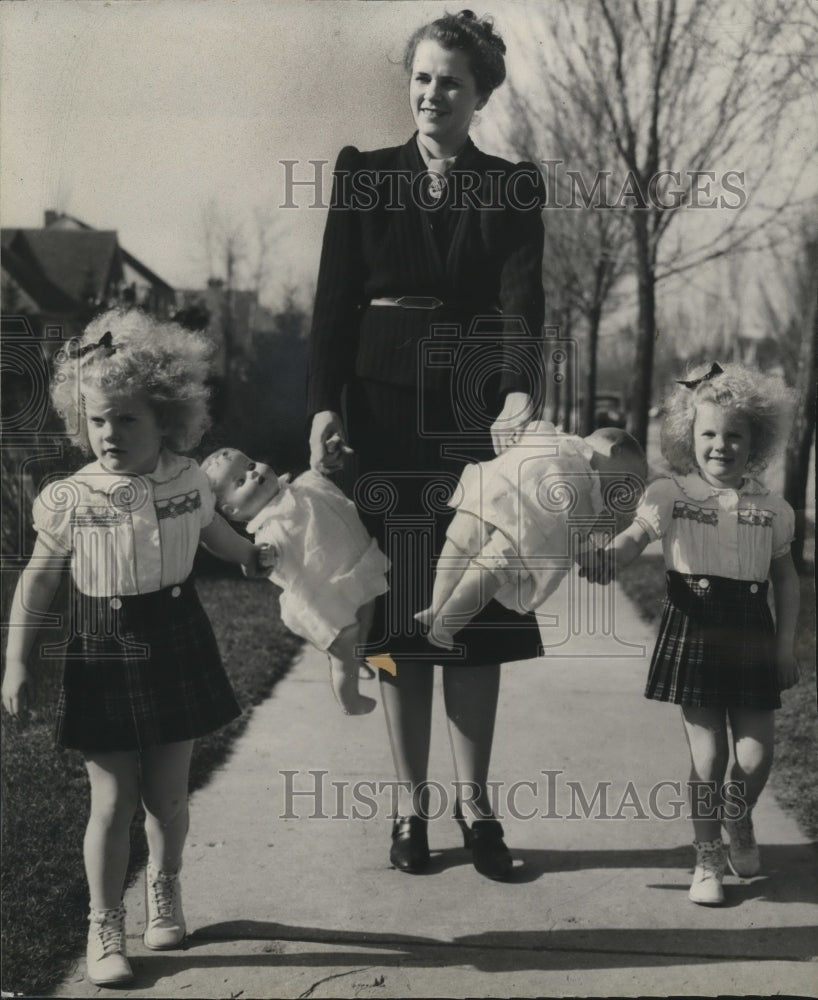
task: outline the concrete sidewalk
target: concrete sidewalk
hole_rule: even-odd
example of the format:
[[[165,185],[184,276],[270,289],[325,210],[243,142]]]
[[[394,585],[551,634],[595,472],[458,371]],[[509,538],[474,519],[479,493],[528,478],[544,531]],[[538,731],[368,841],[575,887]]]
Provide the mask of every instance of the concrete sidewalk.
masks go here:
[[[677,707],[645,701],[642,692],[653,635],[618,588],[587,588],[569,577],[542,623],[545,657],[504,667],[492,770],[508,843],[515,857],[515,877],[507,884],[486,881],[474,871],[448,807],[430,826],[430,873],[412,877],[389,868],[391,762],[381,706],[365,718],[345,718],[332,700],[324,657],[309,650],[253,716],[230,761],[192,801],[190,834],[183,874],[185,908],[190,934],[183,951],[151,953],[141,943],[144,908],[142,880],[126,894],[130,953],[136,977],[134,986],[115,995],[139,997],[481,997],[763,994],[818,996],[818,886],[815,850],[767,791],[754,814],[763,852],[764,875],[748,880],[726,877],[727,904],[721,908],[696,907],[687,898],[693,855],[683,801],[688,757]],[[450,801],[452,772],[440,689],[437,689],[430,775]],[[77,998],[113,993],[87,984],[82,960],[57,995]],[[594,622],[596,635],[572,634],[571,621]],[[360,816],[378,809],[372,818],[344,818],[356,804]],[[371,694],[377,682],[361,682]]]

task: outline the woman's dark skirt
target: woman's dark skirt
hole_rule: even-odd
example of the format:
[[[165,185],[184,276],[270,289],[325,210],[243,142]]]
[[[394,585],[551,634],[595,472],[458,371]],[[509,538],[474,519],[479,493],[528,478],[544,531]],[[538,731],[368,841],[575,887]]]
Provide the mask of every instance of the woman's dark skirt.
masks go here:
[[[191,580],[182,584],[145,595],[97,598],[76,593],[56,724],[56,740],[60,746],[92,752],[130,751],[199,737],[216,730],[241,714],[223,666],[212,629]]]
[[[413,615],[431,604],[435,562],[445,539],[445,530],[454,512],[447,504],[466,462],[483,461],[495,456],[487,427],[474,426],[454,412],[451,393],[424,394],[413,387],[397,386],[359,378],[348,390],[346,417],[350,440],[357,462],[354,498],[363,521],[391,561],[388,592],[378,599],[367,654],[388,653],[392,658],[450,665],[481,666],[541,656],[541,639],[534,614],[520,615],[493,601],[455,636],[456,649],[450,653],[428,643]]]
[[[767,600],[768,582],[740,581],[714,576],[689,575],[671,571],[667,575],[667,589],[659,635],[650,667],[645,697],[683,705],[709,707],[749,707],[759,709],[775,709],[781,706],[775,658],[774,626]]]

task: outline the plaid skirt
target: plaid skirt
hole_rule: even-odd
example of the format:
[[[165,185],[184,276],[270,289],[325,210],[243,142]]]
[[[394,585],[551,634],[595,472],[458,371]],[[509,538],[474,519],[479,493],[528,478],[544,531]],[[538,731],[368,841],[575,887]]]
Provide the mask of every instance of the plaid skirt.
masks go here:
[[[215,636],[190,578],[182,584],[144,595],[96,598],[74,591],[70,637],[67,645],[62,688],[57,711],[56,742],[63,747],[92,752],[143,750],[147,747],[196,738],[217,729],[241,714],[221,660]]]
[[[346,484],[357,505],[361,519],[390,560],[389,591],[376,599],[374,621],[366,648],[367,654],[387,653],[394,658],[450,666],[475,667],[538,657],[543,650],[535,614],[519,614],[493,600],[455,635],[455,649],[451,652],[430,644],[413,615],[431,604],[435,565],[454,511],[447,505],[466,463],[495,457],[488,430],[460,434],[451,393],[438,393],[420,398],[415,388],[358,379],[350,388],[347,398],[347,425],[356,460],[355,482]]]
[[[667,589],[659,635],[653,655],[645,692],[647,698],[691,706],[777,708],[781,706],[774,647],[775,630],[767,600],[768,583],[736,580],[713,576],[688,575],[670,570],[667,574]]]

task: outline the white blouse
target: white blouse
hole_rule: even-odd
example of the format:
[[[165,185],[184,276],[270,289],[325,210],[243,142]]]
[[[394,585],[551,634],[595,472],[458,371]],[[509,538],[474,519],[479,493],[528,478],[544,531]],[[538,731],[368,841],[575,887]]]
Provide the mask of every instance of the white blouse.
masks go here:
[[[794,534],[794,511],[788,503],[755,480],[747,478],[739,490],[714,488],[696,473],[681,477],[664,478],[651,483],[634,519],[653,540],[661,537],[667,569],[685,573],[701,573],[739,580],[767,580],[771,560],[788,554]]]
[[[201,530],[212,522],[216,504],[208,481],[194,460],[163,450],[154,472],[146,475],[126,475],[107,472],[97,460],[70,477],[48,483],[33,504],[33,522],[41,540],[55,553],[70,556],[72,576],[79,591],[90,596],[134,595],[148,593],[184,582],[191,572]]]

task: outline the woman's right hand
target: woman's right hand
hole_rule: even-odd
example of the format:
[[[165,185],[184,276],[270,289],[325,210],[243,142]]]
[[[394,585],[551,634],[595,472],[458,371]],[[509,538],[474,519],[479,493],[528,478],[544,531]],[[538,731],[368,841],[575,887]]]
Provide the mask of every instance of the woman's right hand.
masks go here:
[[[25,715],[28,709],[28,669],[24,661],[10,657],[7,661],[2,683],[2,704],[13,718],[19,718]]]
[[[353,453],[346,442],[346,433],[340,416],[332,411],[319,411],[313,418],[309,442],[310,446],[310,468],[323,474],[329,474],[339,471],[343,466],[345,455]]]

